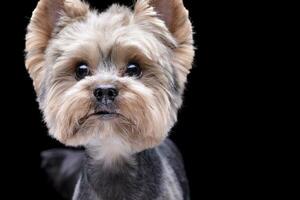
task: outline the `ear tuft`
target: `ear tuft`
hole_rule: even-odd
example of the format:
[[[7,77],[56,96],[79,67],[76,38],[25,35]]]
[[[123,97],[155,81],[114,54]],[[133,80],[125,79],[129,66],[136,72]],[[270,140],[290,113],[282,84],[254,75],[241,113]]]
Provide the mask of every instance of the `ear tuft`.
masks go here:
[[[60,23],[61,18],[65,18],[72,19],[85,16],[89,10],[89,6],[79,0],[40,0],[37,6],[33,12],[30,22],[27,28],[26,41],[26,59],[25,64],[30,76],[33,80],[33,85],[38,95],[40,91],[41,81],[42,81],[45,68],[45,60],[44,55],[50,39],[53,37],[53,33],[58,31],[57,28],[61,28],[66,25],[66,22]]]
[[[173,66],[177,69],[179,82],[180,82],[181,88],[183,88],[186,81],[187,75],[192,67],[192,63],[194,58],[195,51],[193,37],[193,28],[190,20],[189,19],[189,14],[183,3],[183,0],[137,0],[135,8],[135,15],[145,20],[149,19],[149,16],[158,18],[165,24],[169,31],[177,42],[177,47],[173,51],[174,54],[173,59]],[[148,16],[143,18],[140,16]]]
[[[81,17],[86,15],[89,10],[89,5],[79,0],[65,0],[65,7],[64,11],[67,13],[68,17],[73,18]]]
[[[172,33],[177,40],[178,44],[186,41],[187,40],[191,39],[192,35],[192,27],[189,19],[189,15],[188,12],[185,7],[182,0],[149,0],[149,4],[154,8],[158,15],[160,19],[162,19],[165,23],[170,32]]]

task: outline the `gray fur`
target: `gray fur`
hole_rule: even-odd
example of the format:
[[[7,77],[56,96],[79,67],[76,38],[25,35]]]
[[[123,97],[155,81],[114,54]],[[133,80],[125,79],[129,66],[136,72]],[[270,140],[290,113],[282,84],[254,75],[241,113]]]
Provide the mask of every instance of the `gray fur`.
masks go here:
[[[71,181],[71,177],[61,174],[61,169],[66,167],[67,163],[62,161],[57,163],[60,167],[56,168],[56,174],[54,174],[52,169],[51,177],[55,181],[63,181],[71,187],[75,188],[72,200],[189,200],[189,189],[181,156],[175,145],[168,139],[158,147],[138,153],[133,156],[134,163],[125,159],[112,169],[105,169],[100,162],[94,160],[86,154],[77,154],[77,159],[80,160],[79,165],[68,166],[71,171],[77,171],[78,173],[73,175],[77,177],[78,182]],[[46,156],[43,152],[44,163],[56,157],[58,152],[53,152]],[[54,184],[63,187],[61,183]],[[55,176],[61,176],[60,180]],[[66,160],[71,155],[65,157]],[[47,172],[51,170],[46,168]],[[67,150],[59,150],[62,151],[71,151]]]

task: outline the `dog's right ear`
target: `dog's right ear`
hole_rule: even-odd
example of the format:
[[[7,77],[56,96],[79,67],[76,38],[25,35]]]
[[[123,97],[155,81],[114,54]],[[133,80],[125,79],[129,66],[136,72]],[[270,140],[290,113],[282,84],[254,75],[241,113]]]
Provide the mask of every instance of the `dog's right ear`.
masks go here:
[[[84,3],[79,0],[40,0],[37,6],[33,12],[30,22],[27,28],[26,43],[26,50],[25,48],[26,56],[26,68],[32,78],[34,87],[37,94],[40,92],[41,80],[43,79],[45,68],[45,51],[51,38],[55,36],[61,29],[73,20],[79,18],[85,17],[89,10],[88,4]]]

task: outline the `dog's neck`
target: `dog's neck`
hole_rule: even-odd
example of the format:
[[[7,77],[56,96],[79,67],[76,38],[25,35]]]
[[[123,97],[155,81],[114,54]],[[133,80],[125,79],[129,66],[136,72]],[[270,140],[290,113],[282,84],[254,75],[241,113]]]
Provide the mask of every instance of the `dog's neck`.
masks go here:
[[[88,190],[92,196],[93,191],[95,196],[102,197],[99,199],[108,199],[112,200],[127,199],[146,199],[155,199],[160,192],[160,178],[162,175],[162,164],[156,149],[149,149],[142,152],[131,154],[126,154],[129,152],[113,151],[111,153],[111,158],[109,158],[109,152],[106,153],[103,144],[100,148],[90,147],[87,150],[86,160],[82,174],[81,180],[80,180],[82,187],[88,186],[91,188],[80,188],[80,190]],[[117,146],[111,146],[112,150]],[[151,188],[151,191],[148,189]]]
[[[100,140],[95,139],[86,147],[88,155],[91,159],[90,161],[96,164],[101,164],[103,168],[108,169],[112,169],[116,167],[120,164],[124,162],[127,163],[132,162],[133,165],[134,163],[133,155],[136,153],[131,150],[131,149],[129,145],[123,142],[120,138],[116,137],[112,137],[110,138],[106,138],[106,139],[99,142]]]

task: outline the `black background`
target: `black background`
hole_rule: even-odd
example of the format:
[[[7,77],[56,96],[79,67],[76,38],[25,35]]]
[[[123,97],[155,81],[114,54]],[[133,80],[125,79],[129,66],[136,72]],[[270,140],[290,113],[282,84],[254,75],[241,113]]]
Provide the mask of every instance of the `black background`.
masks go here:
[[[192,196],[192,200],[205,199],[243,197],[248,197],[261,190],[264,180],[260,179],[259,183],[251,184],[256,179],[257,163],[252,163],[250,151],[255,151],[255,146],[248,150],[249,140],[255,140],[259,138],[250,134],[253,130],[250,121],[257,124],[256,120],[242,114],[253,108],[250,98],[242,92],[246,89],[235,81],[243,78],[244,71],[239,72],[239,68],[231,67],[240,61],[240,53],[233,53],[232,48],[241,51],[232,40],[242,31],[242,25],[238,29],[231,27],[231,17],[236,17],[227,8],[232,5],[204,1],[185,0],[185,5],[189,9],[195,32],[196,54],[194,68],[189,76],[189,80],[184,97],[184,104],[179,113],[179,118],[178,122],[171,132],[171,137],[179,147],[183,155],[190,184]],[[2,94],[1,99],[6,103],[2,104],[3,115],[5,119],[2,123],[1,140],[2,145],[3,171],[4,192],[8,192],[10,199],[39,199],[43,200],[52,199],[60,199],[55,192],[48,184],[43,174],[40,170],[40,159],[39,155],[42,150],[62,146],[47,135],[47,130],[42,120],[35,97],[31,81],[25,69],[24,62],[24,39],[26,27],[30,19],[31,13],[37,4],[37,0],[25,0],[17,2],[10,2],[2,8],[3,12],[1,33],[2,37]],[[130,5],[132,1],[88,0],[93,7],[102,10],[113,2]],[[235,77],[238,72],[240,77]]]

